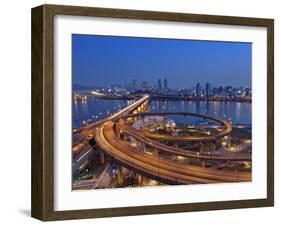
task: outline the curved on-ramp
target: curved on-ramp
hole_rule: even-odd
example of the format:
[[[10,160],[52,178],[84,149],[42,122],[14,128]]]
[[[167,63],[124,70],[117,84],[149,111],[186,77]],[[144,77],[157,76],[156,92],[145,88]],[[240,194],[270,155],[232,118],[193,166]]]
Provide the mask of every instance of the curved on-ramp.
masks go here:
[[[139,130],[131,127],[127,125],[120,125],[118,129],[122,130],[122,132],[128,135],[133,137],[141,142],[142,142],[160,151],[165,152],[170,154],[174,154],[180,156],[192,158],[196,159],[209,160],[215,160],[236,161],[251,161],[251,154],[240,154],[242,153],[236,154],[213,154],[201,153],[183,149],[166,145],[158,142],[154,140],[147,138],[146,134],[143,134],[143,130]]]
[[[106,153],[120,162],[133,168],[140,172],[142,172],[147,175],[168,181],[172,183],[185,184],[189,184],[190,182],[199,183],[207,183],[230,182],[242,182],[251,181],[251,173],[247,172],[240,172],[222,171],[183,164],[168,160],[165,160],[155,156],[150,155],[131,146],[118,138],[114,130],[114,123],[108,122],[97,128],[96,137],[96,142]]]
[[[175,115],[188,116],[197,117],[214,121],[219,123],[225,128],[219,133],[214,135],[208,136],[174,136],[166,134],[162,134],[148,131],[143,131],[146,136],[150,138],[169,141],[203,141],[201,142],[208,141],[214,141],[231,133],[232,129],[232,124],[227,121],[222,119],[207,115],[203,115],[194,113],[186,112],[144,112],[146,113],[128,114],[123,116],[120,118],[125,119],[138,117],[153,116],[158,116]]]

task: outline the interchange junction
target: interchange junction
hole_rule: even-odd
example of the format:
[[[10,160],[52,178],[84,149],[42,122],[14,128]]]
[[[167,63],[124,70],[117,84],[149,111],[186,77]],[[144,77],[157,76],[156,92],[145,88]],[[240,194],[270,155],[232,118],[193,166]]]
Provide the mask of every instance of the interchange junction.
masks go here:
[[[228,163],[235,163],[246,162],[251,164],[251,153],[243,151],[232,152],[226,151],[217,151],[223,149],[222,142],[226,142],[226,147],[231,145],[231,135],[233,128],[232,124],[226,120],[211,116],[187,112],[146,112],[149,104],[149,96],[146,95],[125,108],[109,117],[86,126],[75,130],[75,135],[80,134],[82,138],[72,146],[75,151],[72,167],[73,174],[82,170],[93,153],[94,149],[98,149],[100,162],[106,165],[100,174],[95,180],[91,179],[78,181],[74,180],[73,187],[75,189],[105,188],[112,185],[115,177],[117,178],[115,184],[122,184],[125,174],[127,177],[131,171],[137,176],[137,180],[140,185],[144,183],[144,177],[157,181],[162,184],[177,184],[243,182],[251,181],[251,171],[247,170],[231,170],[226,167],[218,168],[212,166],[224,165]],[[169,128],[168,132],[163,132],[156,129],[149,129],[145,127],[144,120],[153,120],[166,118],[172,116],[188,118],[190,117],[210,122],[214,125],[212,129],[208,129],[208,124],[201,129],[186,127],[179,132],[175,132],[177,128]],[[136,124],[142,124],[141,128],[137,127]]]

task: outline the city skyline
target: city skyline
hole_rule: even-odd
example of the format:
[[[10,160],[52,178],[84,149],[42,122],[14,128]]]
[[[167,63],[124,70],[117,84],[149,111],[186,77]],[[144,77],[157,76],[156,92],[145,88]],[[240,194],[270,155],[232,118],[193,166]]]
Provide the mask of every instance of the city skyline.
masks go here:
[[[201,89],[206,89],[204,88],[208,83],[209,88],[223,88],[227,87],[238,88],[247,88],[251,89],[250,87],[242,85],[240,86],[233,86],[232,84],[222,85],[217,84],[213,84],[208,81],[202,82],[204,83],[196,82],[183,87],[175,87],[171,88],[168,84],[168,79],[164,78],[159,78],[153,83],[149,83],[146,81],[136,79],[132,79],[132,81],[128,81],[128,82],[123,84],[121,83],[115,83],[102,86],[95,85],[93,86],[90,84],[83,85],[75,82],[73,82],[74,86],[77,86],[80,88],[85,88],[89,89],[98,88],[108,88],[116,86],[120,86],[127,87],[131,89],[141,89],[141,87],[145,84],[147,88],[153,88],[165,90],[166,89],[174,90],[181,89],[187,89],[196,88],[197,85],[200,84]],[[74,92],[76,87],[75,87],[73,88]]]
[[[207,82],[213,84],[213,86],[224,86],[247,87],[251,88],[251,43],[245,43],[223,42],[203,41],[142,38],[120,37],[87,35],[73,35],[72,39],[73,43],[73,81],[78,84],[87,86],[108,86],[112,84],[131,84],[134,79],[139,83],[145,82],[150,85],[157,83],[158,79],[162,79],[162,86],[164,86],[164,79],[169,80],[169,88],[187,88],[193,86],[197,83],[205,84]]]
[[[171,89],[168,84],[170,84],[166,78],[163,79],[159,78],[156,84],[149,84],[145,81],[138,83],[136,79],[133,79],[131,84],[113,84],[107,87],[89,87],[77,86],[77,83],[73,88],[73,93],[76,100],[78,95],[84,92],[84,94],[90,93],[96,95],[103,95],[103,97],[112,98],[129,98],[127,99],[133,98],[134,95],[147,94],[152,95],[156,98],[160,98],[164,96],[167,98],[174,98],[178,99],[183,98],[200,98],[204,97],[209,99],[212,98],[217,101],[219,97],[222,100],[221,98],[231,100],[228,98],[240,98],[240,101],[251,101],[252,92],[251,88],[240,86],[241,87],[225,86],[215,86],[207,82],[204,84],[197,82],[195,86],[188,87],[182,88],[177,88]]]

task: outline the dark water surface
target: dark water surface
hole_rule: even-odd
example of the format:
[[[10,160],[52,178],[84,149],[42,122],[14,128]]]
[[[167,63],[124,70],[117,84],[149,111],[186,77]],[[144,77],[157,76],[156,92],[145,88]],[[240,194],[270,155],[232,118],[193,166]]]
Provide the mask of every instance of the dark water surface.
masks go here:
[[[233,124],[246,124],[251,125],[252,117],[252,104],[245,102],[231,102],[209,101],[151,101],[148,110],[150,112],[190,112],[200,114],[204,114],[232,121]],[[83,121],[92,120],[88,122],[93,122],[104,118],[110,116],[110,114],[114,113],[132,103],[132,101],[124,100],[107,100],[93,99],[95,100],[81,101],[73,101],[73,119],[73,127],[75,128],[80,127],[83,123]],[[189,117],[185,118],[180,116],[169,116],[169,118],[173,119],[177,122],[181,123],[186,122],[195,122],[198,118]]]

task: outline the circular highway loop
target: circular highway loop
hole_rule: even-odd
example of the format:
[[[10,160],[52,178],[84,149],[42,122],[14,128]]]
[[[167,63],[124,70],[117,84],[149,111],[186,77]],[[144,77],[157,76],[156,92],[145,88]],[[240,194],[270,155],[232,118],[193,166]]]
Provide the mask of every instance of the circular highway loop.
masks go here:
[[[152,116],[162,116],[173,115],[190,116],[205,119],[219,123],[223,129],[217,134],[209,135],[203,136],[205,135],[195,136],[177,136],[166,134],[157,133],[149,131],[142,131],[145,135],[146,137],[154,139],[170,141],[198,141],[203,142],[214,141],[230,134],[232,130],[232,126],[231,123],[223,119],[222,119],[207,115],[203,115],[195,113],[185,112],[146,112],[144,113],[128,114],[121,117],[121,119],[126,119],[139,117]]]

